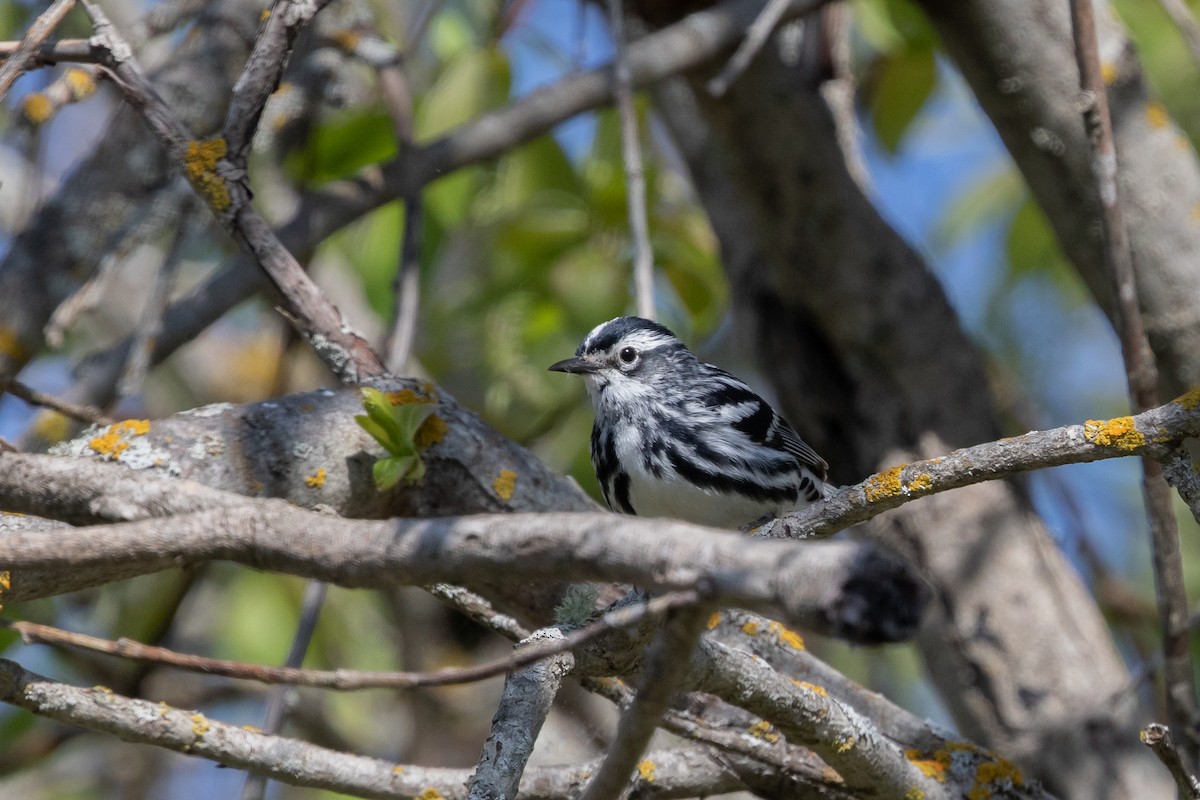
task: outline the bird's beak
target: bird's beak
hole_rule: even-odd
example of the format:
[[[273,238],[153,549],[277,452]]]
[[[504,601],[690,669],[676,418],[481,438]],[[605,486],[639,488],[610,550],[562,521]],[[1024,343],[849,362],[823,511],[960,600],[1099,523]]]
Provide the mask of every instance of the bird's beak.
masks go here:
[[[554,371],[577,374],[589,374],[597,372],[600,368],[599,364],[593,361],[580,357],[572,357],[555,363],[549,367],[549,371]]]

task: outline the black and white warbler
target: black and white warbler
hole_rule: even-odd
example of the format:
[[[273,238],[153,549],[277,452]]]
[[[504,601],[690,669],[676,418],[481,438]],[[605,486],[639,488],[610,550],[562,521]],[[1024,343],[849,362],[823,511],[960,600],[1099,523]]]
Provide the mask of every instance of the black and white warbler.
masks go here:
[[[828,465],[772,407],[738,378],[696,358],[668,328],[640,317],[619,317],[593,328],[572,357],[550,365],[549,370],[582,375],[596,415],[591,440],[592,461],[607,504],[615,511],[645,516],[664,516],[718,527],[735,528],[802,507],[826,496]]]

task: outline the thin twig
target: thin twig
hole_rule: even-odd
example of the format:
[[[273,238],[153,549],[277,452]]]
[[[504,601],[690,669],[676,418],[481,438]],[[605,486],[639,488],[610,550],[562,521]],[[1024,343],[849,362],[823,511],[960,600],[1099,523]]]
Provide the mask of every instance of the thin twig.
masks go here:
[[[267,684],[351,691],[378,689],[404,689],[457,685],[485,680],[553,655],[571,650],[607,632],[636,625],[646,620],[695,603],[698,597],[693,590],[663,594],[646,602],[617,607],[585,626],[567,634],[560,640],[517,649],[505,657],[468,667],[443,669],[435,672],[389,672],[342,669],[332,670],[305,669],[294,666],[275,667],[187,654],[126,639],[109,640],[28,621],[0,620],[0,627],[17,632],[26,644],[40,643],[81,649],[169,667]]]
[[[615,80],[613,91],[620,119],[623,158],[626,176],[628,214],[633,243],[633,272],[638,315],[651,320],[656,318],[654,294],[653,255],[648,232],[645,177],[639,137],[637,115],[632,92],[632,75],[625,41],[624,16],[621,0],[608,0],[610,23],[615,50],[613,67]]]
[[[1188,800],[1200,800],[1200,782],[1186,767],[1170,736],[1168,727],[1157,723],[1150,723],[1140,731],[1140,740],[1148,746],[1166,767],[1174,779],[1179,791],[1179,797]]]
[[[328,368],[344,382],[353,383],[387,372],[380,357],[350,325],[303,269],[251,202],[244,169],[225,156],[244,157],[245,142],[240,142],[241,151],[227,150],[229,143],[221,139],[198,142],[172,113],[146,78],[127,44],[95,3],[82,0],[94,26],[93,46],[105,55],[104,68],[108,76],[151,127],[225,230],[249,253],[282,296],[286,306],[283,310]],[[244,90],[238,107],[251,118],[230,115],[237,137],[251,135],[259,115],[253,111],[260,85]],[[280,66],[258,68],[252,63],[246,71],[253,69],[260,78]],[[272,30],[269,20],[265,30]]]
[[[445,583],[426,585],[425,590],[435,597],[478,624],[513,641],[518,641],[527,637],[532,633],[513,617],[498,612],[487,599],[465,588]]]
[[[1070,0],[1076,55],[1085,102],[1084,119],[1092,149],[1092,170],[1097,183],[1101,214],[1105,265],[1112,283],[1117,334],[1120,339],[1131,404],[1135,413],[1157,406],[1157,371],[1141,314],[1130,246],[1122,214],[1117,176],[1117,157],[1106,91],[1101,71],[1093,6],[1090,0]],[[1187,732],[1196,712],[1196,689],[1186,624],[1188,612],[1177,523],[1171,505],[1170,490],[1165,481],[1160,462],[1143,455],[1143,492],[1148,515],[1157,600],[1163,637],[1165,698],[1168,721],[1177,732]],[[1180,744],[1188,764],[1196,764],[1197,744],[1189,734]]]
[[[742,74],[762,48],[771,34],[776,28],[789,4],[789,0],[769,0],[759,15],[748,29],[745,37],[734,54],[721,72],[706,84],[706,90],[714,97],[722,97],[737,78]]]
[[[1200,65],[1200,27],[1185,0],[1159,0],[1160,4],[1180,32],[1195,62]]]
[[[421,190],[415,189],[404,193],[403,198],[405,217],[398,268],[393,284],[394,304],[392,325],[384,348],[386,363],[391,374],[403,374],[407,369],[415,338],[420,298],[420,253],[422,240],[423,206]],[[382,96],[393,122],[394,133],[402,151],[409,152],[415,145],[412,98],[409,86],[401,64],[387,64],[377,68],[378,80]]]
[[[66,39],[41,44],[29,53],[26,66],[50,66],[64,62],[96,63],[99,59],[87,39]],[[17,52],[24,40],[20,41],[0,41],[0,60],[9,59]]]
[[[85,406],[75,405],[61,400],[49,394],[37,390],[18,380],[14,379],[7,386],[8,392],[31,405],[47,408],[77,421],[89,424],[109,425],[114,420],[108,416],[101,410],[91,406]]]
[[[283,669],[297,670],[304,659],[314,635],[319,615],[327,593],[327,583],[310,580],[306,585],[298,624]],[[297,694],[294,686],[278,685],[270,691],[262,731],[267,734],[278,734],[285,722],[290,707],[296,700]],[[247,773],[240,800],[257,800],[264,796],[268,780],[267,776],[257,773]]]
[[[175,229],[168,247],[159,266],[152,290],[133,335],[129,357],[118,383],[117,392],[120,397],[127,397],[141,393],[150,364],[155,342],[161,330],[163,315],[168,303],[176,271],[180,261],[182,247],[190,228],[190,220],[185,213],[185,217]]]
[[[0,66],[0,99],[6,94],[13,84],[26,70],[36,52],[74,5],[74,0],[55,0],[45,12],[38,16],[16,48]]]
[[[238,168],[244,168],[247,153],[268,98],[277,87],[299,31],[332,0],[275,0],[259,32],[245,67],[234,86],[223,130],[229,161]]]
[[[633,702],[620,719],[612,744],[601,766],[584,791],[582,800],[614,800],[620,796],[670,703],[672,696],[683,684],[691,664],[691,653],[704,630],[712,608],[699,604],[678,610],[669,615],[647,654],[640,686]]]

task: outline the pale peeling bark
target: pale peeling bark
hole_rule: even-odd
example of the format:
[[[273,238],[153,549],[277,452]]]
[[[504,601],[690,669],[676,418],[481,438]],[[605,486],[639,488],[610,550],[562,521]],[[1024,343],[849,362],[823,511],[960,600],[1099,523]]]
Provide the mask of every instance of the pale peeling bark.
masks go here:
[[[847,168],[836,122],[816,79],[783,62],[778,48],[768,48],[721,102],[698,98],[708,72],[659,93],[659,107],[679,141],[721,242],[739,315],[794,424],[831,462],[837,480],[857,480],[870,471],[994,438],[999,417],[986,388],[982,357],[965,336],[939,285],[922,260],[881,218]],[[992,483],[906,506],[873,531],[915,560],[938,595],[920,641],[931,677],[965,733],[1015,758],[1066,798],[1123,798],[1169,786],[1139,748],[1135,731],[1108,700],[1129,678],[1094,601],[1015,485]]]

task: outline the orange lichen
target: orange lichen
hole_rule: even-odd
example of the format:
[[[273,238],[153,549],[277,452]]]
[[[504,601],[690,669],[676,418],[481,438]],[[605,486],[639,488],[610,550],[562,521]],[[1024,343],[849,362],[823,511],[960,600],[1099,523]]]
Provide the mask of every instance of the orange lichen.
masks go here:
[[[749,620],[742,625],[741,628],[744,633],[749,636],[753,636],[757,635],[759,627],[758,623],[753,620]]]
[[[416,390],[407,388],[383,393],[385,397],[393,406],[407,404],[432,402],[437,400],[436,391],[432,384],[425,383],[419,385]]]
[[[21,105],[21,112],[30,122],[36,125],[40,125],[46,122],[53,116],[55,109],[53,102],[44,94],[40,92],[32,92],[25,97]]]
[[[444,796],[434,787],[430,786],[425,789],[417,796],[418,800],[445,800]]]
[[[1144,446],[1147,442],[1145,435],[1138,431],[1132,417],[1126,416],[1105,421],[1101,420],[1087,420],[1084,424],[1084,434],[1086,439],[1096,445],[1124,451],[1132,451]]]
[[[96,82],[91,72],[78,68],[72,68],[67,71],[64,76],[65,83],[69,88],[74,101],[80,101],[88,97],[96,91]]]
[[[0,600],[2,600],[3,594],[11,588],[11,575],[9,571],[0,571]],[[0,610],[3,610],[3,602],[0,602]]]
[[[1188,410],[1193,410],[1200,405],[1200,387],[1197,387],[1176,398],[1173,402]]]
[[[445,436],[449,428],[448,424],[440,417],[436,415],[431,415],[419,427],[414,437],[414,443],[418,449],[423,450],[441,441]]]
[[[918,749],[913,748],[905,751],[905,757],[926,776],[942,783],[946,782],[951,762],[951,755],[948,750],[940,749],[928,757]]]
[[[129,447],[129,443],[124,439],[128,436],[142,436],[149,432],[150,426],[149,420],[126,420],[108,426],[103,433],[89,440],[89,447],[98,454],[110,460],[118,460],[123,452]]]
[[[653,782],[656,777],[656,765],[651,759],[645,759],[640,761],[637,767],[640,777],[647,782]]]
[[[752,737],[771,743],[776,743],[780,737],[778,733],[774,732],[770,723],[765,720],[760,720],[749,727],[748,731]]]
[[[223,138],[218,137],[211,139],[190,141],[187,145],[184,161],[185,172],[191,183],[216,211],[223,212],[230,210],[232,206],[232,198],[226,182],[217,172],[218,163],[224,158],[227,152],[227,141]]]
[[[1147,104],[1145,112],[1146,120],[1152,128],[1158,129],[1162,129],[1168,126],[1170,119],[1169,115],[1164,105],[1158,102],[1151,102]]]
[[[904,464],[890,469],[884,472],[871,476],[866,483],[864,490],[867,501],[872,503],[898,495],[902,491],[900,475]]]
[[[792,682],[797,686],[808,691],[810,691],[822,697],[827,697],[827,690],[820,686],[808,682],[792,679]]]
[[[775,635],[779,642],[788,646],[796,650],[805,650],[805,643],[801,635],[790,629],[778,622],[773,621],[769,623],[768,630],[771,634]]]
[[[506,502],[511,499],[515,491],[517,477],[517,473],[512,470],[506,469],[502,469],[494,480],[492,485],[495,493],[499,498]]]
[[[981,784],[991,784],[1001,781],[1009,781],[1015,786],[1023,786],[1025,781],[1023,774],[1012,762],[1002,758],[985,761],[979,764],[976,770],[976,783]]]
[[[722,616],[720,611],[714,611],[710,616],[706,626],[708,630],[712,630],[719,626],[722,620]]]
[[[321,467],[313,475],[304,477],[305,483],[310,488],[320,488],[325,484],[327,475],[325,468]]]

